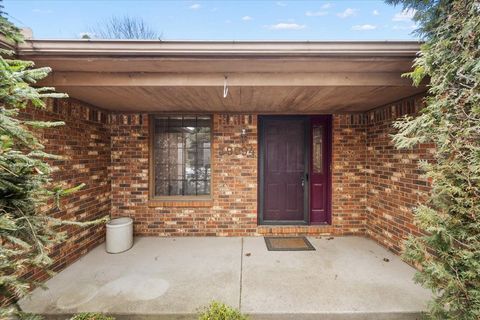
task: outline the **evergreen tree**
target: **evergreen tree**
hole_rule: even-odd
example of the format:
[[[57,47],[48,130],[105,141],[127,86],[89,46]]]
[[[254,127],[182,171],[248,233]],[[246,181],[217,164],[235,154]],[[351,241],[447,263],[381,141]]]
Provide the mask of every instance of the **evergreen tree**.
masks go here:
[[[426,234],[417,238],[412,236],[406,241],[405,259],[420,268],[415,280],[433,291],[434,296],[429,309],[429,318],[434,319],[456,319],[469,320],[480,319],[480,86],[480,2],[476,0],[387,0],[388,4],[402,4],[406,10],[415,10],[414,20],[419,24],[418,33],[424,37],[425,41],[415,62],[413,72],[408,74],[416,86],[425,78],[429,79],[428,92],[425,102],[425,106],[417,117],[406,117],[393,124],[398,130],[393,139],[398,149],[411,148],[421,143],[431,143],[435,145],[434,159],[430,162],[422,161],[420,165],[431,185],[429,200],[414,209],[415,222]]]
[[[48,252],[51,247],[65,240],[65,233],[59,232],[57,226],[64,224],[86,225],[97,221],[86,223],[61,221],[48,214],[57,207],[59,198],[82,187],[81,185],[67,190],[55,185],[51,179],[51,168],[47,161],[60,157],[46,153],[41,142],[33,132],[38,129],[46,129],[64,124],[60,122],[26,121],[19,119],[19,113],[27,107],[45,108],[45,99],[64,98],[65,94],[54,93],[54,88],[32,87],[35,83],[48,75],[50,68],[35,68],[32,62],[12,58],[14,53],[7,50],[1,50],[0,55],[0,298],[0,303],[5,300],[14,301],[28,293],[33,283],[20,277],[28,268],[40,268],[45,270],[53,263]],[[19,30],[7,20],[2,12],[0,16],[0,33],[14,44],[23,40]],[[13,308],[0,308],[1,319],[17,311]]]

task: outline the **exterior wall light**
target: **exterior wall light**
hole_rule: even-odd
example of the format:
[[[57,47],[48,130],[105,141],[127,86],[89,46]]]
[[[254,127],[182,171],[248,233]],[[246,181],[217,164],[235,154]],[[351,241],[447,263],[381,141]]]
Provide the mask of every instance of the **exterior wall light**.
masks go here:
[[[246,128],[242,128],[241,130],[241,134],[240,135],[242,143],[245,143],[247,136],[247,132]]]

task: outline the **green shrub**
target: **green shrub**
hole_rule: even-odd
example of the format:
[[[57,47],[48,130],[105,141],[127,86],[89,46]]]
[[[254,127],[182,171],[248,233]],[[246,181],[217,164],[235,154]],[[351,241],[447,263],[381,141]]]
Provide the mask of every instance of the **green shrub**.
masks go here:
[[[434,293],[429,309],[429,319],[448,320],[480,320],[480,2],[476,0],[386,0],[394,4],[401,4],[407,9],[414,13],[414,20],[418,25],[418,31],[426,39],[415,62],[413,72],[407,74],[418,86],[425,78],[429,83],[425,106],[417,117],[403,117],[393,124],[398,131],[392,137],[398,149],[411,149],[421,144],[433,145],[431,155],[434,161],[421,161],[419,165],[431,187],[429,196],[414,209],[414,221],[417,227],[426,232],[420,235],[412,234],[406,243],[404,258],[410,263],[418,266],[420,270],[414,279]]]
[[[238,310],[231,307],[221,302],[213,301],[210,305],[201,312],[198,319],[201,320],[247,320],[248,318],[244,315],[241,314]]]
[[[115,320],[115,318],[110,316],[105,315],[100,313],[80,313],[71,318],[70,320]]]

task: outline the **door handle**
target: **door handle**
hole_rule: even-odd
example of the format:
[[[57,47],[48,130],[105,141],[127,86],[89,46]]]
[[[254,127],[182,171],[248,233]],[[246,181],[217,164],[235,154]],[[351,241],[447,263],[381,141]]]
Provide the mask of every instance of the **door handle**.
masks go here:
[[[308,173],[305,173],[303,177],[301,179],[301,183],[303,189],[305,186],[305,182],[308,181]]]

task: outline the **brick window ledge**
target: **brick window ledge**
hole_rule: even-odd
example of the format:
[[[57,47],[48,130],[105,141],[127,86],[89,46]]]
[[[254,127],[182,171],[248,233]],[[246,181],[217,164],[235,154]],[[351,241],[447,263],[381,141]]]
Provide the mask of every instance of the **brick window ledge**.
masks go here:
[[[180,198],[151,199],[147,202],[149,207],[190,207],[194,208],[199,207],[213,207],[213,199],[209,197],[207,198],[201,198],[193,197],[191,198],[182,199]]]

